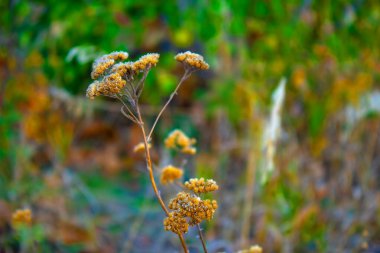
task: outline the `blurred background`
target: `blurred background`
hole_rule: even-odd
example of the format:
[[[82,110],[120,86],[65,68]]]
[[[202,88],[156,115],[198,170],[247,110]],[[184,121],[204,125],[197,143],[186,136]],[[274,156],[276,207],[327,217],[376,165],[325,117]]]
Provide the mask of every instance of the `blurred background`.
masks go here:
[[[202,224],[210,252],[236,252],[257,243],[267,252],[380,252],[380,42],[380,3],[376,0],[340,0],[332,1],[292,0],[284,1],[250,0],[105,1],[1,0],[0,8],[0,252],[87,252],[181,252],[177,236],[163,229],[162,220],[164,215],[155,199],[147,175],[143,156],[133,153],[133,147],[142,140],[138,128],[121,115],[119,102],[101,97],[91,101],[84,96],[89,83],[92,61],[102,54],[118,50],[128,51],[133,61],[146,52],[161,53],[160,62],[150,73],[142,96],[143,113],[148,124],[153,123],[154,117],[175,87],[184,70],[173,58],[176,53],[189,50],[202,54],[210,65],[210,70],[196,73],[185,83],[160,121],[153,138],[153,158],[158,167],[177,160],[164,150],[163,140],[171,130],[178,128],[197,140],[198,153],[186,162],[184,179],[195,177],[214,178],[221,188],[214,196],[220,205],[212,222]],[[32,226],[18,230],[11,227],[12,212],[29,207],[33,214]],[[195,230],[190,230],[186,237],[191,252],[203,252]],[[159,185],[166,203],[175,195],[176,187]]]

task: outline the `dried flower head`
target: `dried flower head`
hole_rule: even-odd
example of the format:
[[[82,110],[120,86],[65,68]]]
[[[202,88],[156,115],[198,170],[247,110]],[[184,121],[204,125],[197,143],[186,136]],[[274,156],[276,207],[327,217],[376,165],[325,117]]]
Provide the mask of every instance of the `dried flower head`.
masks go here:
[[[15,226],[23,224],[24,225],[30,225],[32,221],[32,213],[30,209],[17,209],[12,215],[12,224]]]
[[[218,206],[216,200],[203,200],[199,197],[195,195],[189,193],[183,192],[179,192],[175,198],[171,200],[168,207],[178,213],[181,217],[185,217],[189,218],[189,225],[193,226],[194,225],[198,224],[204,220],[211,220]]]
[[[121,61],[128,59],[129,55],[127,52],[121,51],[117,51],[113,52],[102,57],[104,57],[110,59],[112,59],[116,61],[119,60],[123,60]]]
[[[165,145],[167,148],[174,149],[178,149],[182,152],[188,154],[195,154],[196,150],[192,145],[196,143],[196,140],[187,136],[180,130],[176,129],[177,130],[173,130],[165,140]]]
[[[109,68],[113,66],[115,62],[115,60],[103,57],[101,57],[95,61],[93,65],[91,74],[91,78],[95,80],[96,79],[104,75]]]
[[[200,54],[193,53],[189,51],[185,51],[187,52],[180,53],[175,56],[175,59],[180,62],[190,67],[203,70],[207,70],[209,67],[209,66],[204,60],[203,56],[199,55]]]
[[[183,173],[183,170],[179,168],[175,167],[171,165],[167,165],[169,166],[164,167],[161,172],[161,176],[160,180],[162,184],[166,184],[171,183],[176,180],[182,177]]]
[[[165,218],[163,222],[165,230],[175,232],[173,233],[180,234],[187,233],[188,229],[188,225],[189,226],[186,219],[175,212],[170,212],[168,217]]]
[[[141,57],[140,58],[138,61],[134,62],[134,67],[136,71],[144,71],[154,66],[158,63],[159,57],[160,55],[156,53],[149,53]]]
[[[86,93],[87,97],[91,98],[92,99],[96,96],[102,95],[107,96],[115,96],[117,93],[118,95],[127,83],[118,73],[111,73],[103,78],[101,81],[96,80],[91,84],[89,86]]]
[[[116,64],[112,67],[111,71],[117,73],[121,76],[132,76],[135,74],[136,70],[133,62],[127,62],[125,63],[120,63]]]
[[[109,54],[103,56],[95,60],[93,65],[92,68],[91,76],[94,80],[106,74],[106,73],[115,63],[115,61],[125,60],[129,57],[127,52],[118,51],[120,52],[113,52]]]
[[[205,180],[204,178],[196,179],[198,178],[193,178],[188,181],[185,182],[185,187],[195,193],[204,193],[211,192],[217,190],[219,188],[217,184],[214,180],[210,179]]]
[[[96,80],[97,81],[95,81],[89,85],[88,89],[87,87],[86,96],[89,97],[90,99],[94,99],[95,97],[100,95],[100,92],[98,92],[98,88],[101,82]]]
[[[142,142],[138,143],[138,144],[134,146],[133,152],[136,153],[143,151],[145,151],[145,146],[144,142]],[[151,147],[151,145],[149,142],[148,144],[148,149],[152,148]]]

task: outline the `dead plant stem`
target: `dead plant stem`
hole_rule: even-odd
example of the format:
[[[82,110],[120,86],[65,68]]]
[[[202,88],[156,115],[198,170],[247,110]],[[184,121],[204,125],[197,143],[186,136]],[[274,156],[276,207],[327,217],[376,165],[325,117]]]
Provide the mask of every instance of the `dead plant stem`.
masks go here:
[[[138,104],[136,104],[137,115],[140,127],[142,132],[144,143],[146,159],[147,167],[149,174],[150,181],[156,196],[162,208],[166,215],[167,216],[169,216],[169,212],[165,204],[162,199],[159,191],[156,184],[154,176],[153,170],[150,153],[148,146],[148,138],[147,138],[142,118]],[[188,250],[182,234],[178,235],[185,253],[188,253]]]
[[[197,226],[199,237],[202,243],[203,248],[205,253],[208,253],[205,242],[202,232],[200,225],[201,224],[197,224]]]

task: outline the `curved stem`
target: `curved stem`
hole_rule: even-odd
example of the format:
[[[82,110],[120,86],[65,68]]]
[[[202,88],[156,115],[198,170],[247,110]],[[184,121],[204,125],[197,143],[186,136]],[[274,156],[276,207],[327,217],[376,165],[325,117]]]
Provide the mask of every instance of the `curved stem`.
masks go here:
[[[166,215],[167,216],[169,216],[169,212],[165,204],[162,199],[159,191],[156,184],[153,172],[153,170],[150,153],[148,146],[148,141],[147,139],[145,130],[140,111],[138,104],[136,107],[137,111],[138,121],[141,122],[139,125],[143,135],[145,151],[146,158],[147,168],[149,172],[149,176],[153,189],[158,200],[162,208]],[[178,234],[179,238],[184,251],[184,253],[188,253],[188,250],[182,234]]]
[[[205,253],[208,253],[206,246],[205,241],[203,237],[203,235],[201,229],[200,224],[197,224],[197,226],[199,237],[202,243],[203,248]]]
[[[184,81],[191,75],[191,71],[189,70],[185,70],[185,72],[180,81],[175,89],[171,94],[169,98],[157,116],[148,135],[147,139],[150,140],[155,127],[159,119],[169,104],[177,93],[178,90]]]
[[[144,143],[146,159],[147,167],[149,173],[149,177],[154,191],[157,198],[162,208],[163,209],[167,216],[169,216],[169,212],[164,203],[161,197],[155,181],[153,171],[150,153],[148,146],[148,142],[142,119],[140,111],[139,106],[137,106],[137,114],[139,122],[142,122],[139,125],[142,132]]]
[[[134,114],[130,109],[128,106],[123,100],[122,96],[117,95],[116,97],[121,101],[124,106],[121,108],[121,112],[124,113],[122,114],[131,120],[138,124],[141,124],[141,120],[139,123],[139,121]],[[128,111],[130,117],[126,116],[129,115],[123,111],[123,107],[125,107]]]

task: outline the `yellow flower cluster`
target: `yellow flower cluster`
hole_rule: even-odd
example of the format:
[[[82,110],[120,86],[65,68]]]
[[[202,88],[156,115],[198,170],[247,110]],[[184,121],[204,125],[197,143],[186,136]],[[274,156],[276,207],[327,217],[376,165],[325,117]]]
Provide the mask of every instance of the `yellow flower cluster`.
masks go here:
[[[16,210],[12,215],[12,224],[16,226],[19,225],[24,224],[22,225],[27,225],[31,224],[32,220],[32,213],[30,209],[18,209],[20,210]]]
[[[163,223],[164,225],[165,230],[174,232],[174,233],[178,234],[182,234],[187,232],[188,230],[188,226],[189,226],[186,219],[175,212],[170,212],[168,217],[164,219]]]
[[[114,65],[115,61],[113,59],[103,58],[104,57],[100,58],[94,62],[93,67],[91,74],[91,78],[95,80],[105,74],[108,69]]]
[[[113,52],[102,57],[104,57],[110,59],[112,59],[116,61],[117,60],[124,60],[128,59],[129,54],[127,52],[121,51],[116,51],[114,52]]]
[[[196,144],[196,140],[192,138],[187,137],[181,130],[175,129],[177,130],[172,131],[167,138],[166,138],[164,143],[167,148],[172,149],[178,148],[182,153],[193,155],[196,153],[196,148],[191,145]]]
[[[115,61],[120,60],[125,60],[129,57],[127,52],[123,52],[119,51],[121,52],[113,52],[109,54],[105,55],[101,57],[96,60],[95,61],[93,65],[93,69],[91,73],[91,76],[94,80],[105,74],[106,71],[115,64]]]
[[[145,151],[145,146],[143,142],[142,142],[138,143],[138,144],[134,146],[133,152],[136,153],[143,151]],[[148,149],[152,148],[151,147],[151,145],[149,142],[148,144]]]
[[[171,200],[169,204],[169,208],[175,211],[181,217],[185,218],[189,218],[189,225],[193,226],[200,223],[204,220],[211,220],[218,206],[216,200],[203,200],[197,196],[189,193],[183,192],[179,192],[175,198]]]
[[[214,180],[210,179],[205,180],[204,178],[196,179],[198,178],[193,178],[188,181],[185,182],[185,187],[190,190],[197,194],[200,193],[204,193],[211,192],[217,190],[219,188],[217,184]]]
[[[114,65],[111,70],[112,72],[116,72],[117,73],[121,76],[132,76],[135,74],[136,70],[133,62],[128,62],[124,63],[119,63]]]
[[[90,85],[87,90],[86,95],[91,99],[92,99],[96,96],[103,95],[108,96],[112,96],[121,92],[121,91],[127,83],[118,73],[111,73],[103,78],[103,80],[99,81],[97,80],[90,84]]]
[[[151,67],[156,65],[158,62],[160,55],[156,53],[148,53],[140,58],[138,61],[134,62],[134,67],[136,71],[143,71]]]
[[[86,93],[88,97],[92,99],[97,96],[101,95],[110,96],[114,96],[121,93],[124,87],[133,79],[134,75],[148,70],[157,64],[159,58],[159,54],[153,53],[147,54],[143,56],[138,60],[134,62],[116,63],[116,61],[125,61],[128,57],[128,52],[114,52],[103,56],[95,60],[92,68],[91,77],[95,81],[89,85]]]
[[[245,250],[238,251],[238,253],[261,253],[263,252],[261,247],[257,245],[253,245],[255,246],[251,246],[249,249]]]
[[[168,165],[162,169],[161,176],[160,180],[162,184],[166,184],[171,183],[176,180],[182,177],[183,173],[183,170],[179,168],[175,167],[171,165]]]
[[[187,52],[180,53],[175,56],[175,59],[178,61],[188,65],[189,66],[197,69],[206,70],[210,67],[209,66],[204,60],[203,56],[199,55],[200,54],[193,53],[189,51],[185,51]]]

